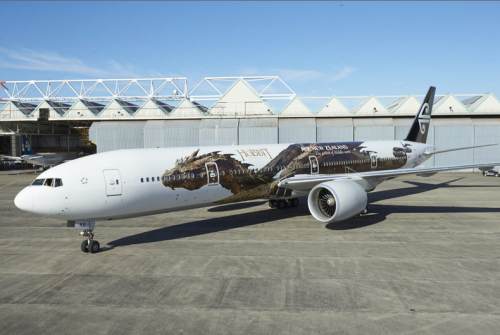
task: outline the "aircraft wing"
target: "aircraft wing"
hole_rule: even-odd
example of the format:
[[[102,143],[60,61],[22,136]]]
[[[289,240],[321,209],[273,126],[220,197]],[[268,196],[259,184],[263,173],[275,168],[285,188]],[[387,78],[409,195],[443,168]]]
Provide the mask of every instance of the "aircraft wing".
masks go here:
[[[21,157],[14,156],[10,156],[2,155],[5,160],[21,160]]]
[[[341,174],[319,175],[314,176],[308,175],[298,175],[283,180],[278,183],[278,187],[290,189],[298,191],[308,191],[317,185],[321,183],[336,180],[348,180],[359,181],[362,179],[366,181],[371,185],[370,180],[378,180],[382,181],[404,175],[416,174],[429,175],[444,171],[478,168],[485,171],[491,169],[495,166],[499,166],[500,162],[494,163],[472,164],[436,167],[428,168],[418,168],[400,169],[377,171],[369,171],[365,172]]]

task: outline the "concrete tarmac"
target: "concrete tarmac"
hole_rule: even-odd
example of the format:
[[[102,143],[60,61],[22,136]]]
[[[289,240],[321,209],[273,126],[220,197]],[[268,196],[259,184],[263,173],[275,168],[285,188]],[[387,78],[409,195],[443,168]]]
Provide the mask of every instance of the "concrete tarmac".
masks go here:
[[[104,251],[94,255],[81,253],[80,248],[81,238],[75,228],[66,228],[66,222],[22,212],[16,208],[13,201],[16,194],[34,179],[34,175],[0,175],[0,334],[357,334],[500,334],[500,178],[484,177],[478,173],[442,173],[429,178],[407,176],[386,182],[369,194],[370,214],[338,224],[323,224],[313,219],[303,198],[299,207],[284,210],[268,209],[265,200],[132,219],[97,223],[96,237]]]

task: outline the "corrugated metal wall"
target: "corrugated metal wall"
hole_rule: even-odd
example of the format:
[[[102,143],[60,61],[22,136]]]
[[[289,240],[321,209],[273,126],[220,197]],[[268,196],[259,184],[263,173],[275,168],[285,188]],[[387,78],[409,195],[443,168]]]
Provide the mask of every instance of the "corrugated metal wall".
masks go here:
[[[239,145],[256,144],[274,144],[278,143],[278,118],[259,118],[253,119],[241,119],[239,125]]]
[[[203,119],[201,121],[199,130],[200,136],[200,145],[202,142],[204,146],[226,145],[238,145],[238,129],[239,119]]]
[[[405,139],[408,134],[410,127],[412,123],[413,119],[409,119],[405,118],[406,119],[393,119],[394,129],[394,139]]]
[[[474,145],[474,131],[471,120],[467,118],[467,119],[448,120],[450,119],[433,120],[434,134],[434,144],[437,149],[440,150],[472,146]],[[472,148],[467,150],[463,150],[440,154],[435,156],[435,162],[436,166],[462,164],[469,164],[473,163],[473,152]]]
[[[279,136],[279,143],[311,143],[316,141],[316,119],[312,118],[288,118],[286,119],[280,119],[278,132]]]
[[[500,143],[500,119],[478,119],[476,120],[472,120],[474,128],[474,145],[482,145]],[[474,163],[486,163],[494,161],[499,161],[500,155],[500,145],[487,147],[474,149],[473,150]]]
[[[114,150],[118,148],[122,148],[120,143],[115,142],[115,130],[119,125],[120,123],[116,121],[110,121],[108,122],[104,121],[99,122],[94,122],[89,130],[89,140],[97,144],[97,152],[104,152]]]
[[[352,119],[348,118],[345,119],[341,118],[331,119],[323,118],[319,118],[316,120],[317,142],[332,142],[349,141],[353,141],[353,124]]]
[[[293,118],[289,119],[266,118],[246,119],[174,120],[124,122],[120,121],[108,121],[96,122],[90,127],[89,139],[97,144],[98,152],[129,148],[152,147],[176,147],[222,145],[280,143],[347,141],[358,140],[403,140],[407,135],[412,119],[402,119],[398,118],[381,120],[341,118]],[[427,143],[436,146],[437,150],[485,144],[500,143],[500,119],[445,118],[447,119],[434,119],[431,123]],[[424,165],[428,167],[455,164],[479,163],[495,161],[500,161],[500,146],[495,146],[440,154],[430,158]]]
[[[115,149],[125,149],[144,148],[144,135],[143,130],[145,125],[145,121],[131,121],[129,122],[125,122],[116,127],[114,131],[115,133]]]
[[[164,133],[163,131],[164,121],[158,120],[149,120],[151,121],[146,121],[143,129],[144,135],[144,148],[154,148],[163,147],[164,139]]]
[[[164,121],[163,130],[163,147],[188,147],[192,146],[205,145],[200,140],[200,120],[168,120]]]
[[[354,129],[354,141],[371,141],[390,140],[394,140],[394,126],[392,118],[376,119],[366,119],[353,119]]]

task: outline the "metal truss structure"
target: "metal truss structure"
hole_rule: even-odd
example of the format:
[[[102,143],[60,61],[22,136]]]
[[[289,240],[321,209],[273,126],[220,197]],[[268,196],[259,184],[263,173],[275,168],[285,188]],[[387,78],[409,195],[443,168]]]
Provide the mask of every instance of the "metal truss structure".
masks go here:
[[[226,90],[222,90],[221,88],[217,87],[217,83],[224,82],[232,84],[239,80],[242,80],[249,84],[257,93],[260,99],[264,100],[277,99],[290,99],[297,95],[288,85],[284,83],[282,79],[277,76],[248,76],[246,77],[206,77],[191,91],[190,96],[192,100],[216,100],[220,99]],[[208,84],[217,94],[204,94],[198,93],[204,84]],[[277,84],[281,86],[283,93],[272,93],[273,87],[277,86]],[[260,87],[254,83],[261,83]]]
[[[404,116],[413,115],[420,104],[420,95],[365,96],[300,97],[278,76],[243,76],[241,77],[206,77],[189,92],[186,78],[101,79],[18,81],[0,81],[0,122],[19,121],[43,121],[52,122],[67,121],[90,122],[98,120],[139,120],[171,118],[176,119],[215,117],[256,117],[265,116],[294,117],[353,117],[384,116],[397,115]],[[500,101],[493,93],[477,94],[450,94],[436,95],[435,104],[436,113],[444,115],[467,115],[471,113],[478,115],[500,115]]]
[[[124,100],[142,100],[146,99],[169,100],[181,100],[187,97],[187,78],[149,78],[147,79],[103,79],[81,80],[56,80],[34,81],[5,81],[0,83],[8,97],[0,100],[5,101],[34,102],[49,101],[70,102],[79,100],[98,101],[115,99]]]

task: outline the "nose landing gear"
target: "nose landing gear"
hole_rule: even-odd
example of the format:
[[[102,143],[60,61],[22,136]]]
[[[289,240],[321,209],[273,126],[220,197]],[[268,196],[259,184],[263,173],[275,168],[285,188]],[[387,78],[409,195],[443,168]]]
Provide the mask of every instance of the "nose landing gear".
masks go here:
[[[88,252],[92,253],[96,253],[100,250],[100,246],[99,242],[93,239],[94,237],[93,230],[88,229],[81,232],[80,233],[81,236],[87,237],[87,240],[84,240],[81,245],[81,250],[86,253]]]

